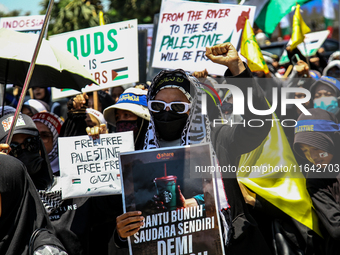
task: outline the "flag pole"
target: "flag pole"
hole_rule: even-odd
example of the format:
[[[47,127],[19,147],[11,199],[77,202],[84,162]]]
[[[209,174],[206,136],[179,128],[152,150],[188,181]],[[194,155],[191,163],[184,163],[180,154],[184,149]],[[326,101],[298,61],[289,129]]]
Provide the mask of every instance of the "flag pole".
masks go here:
[[[25,96],[27,92],[30,81],[32,76],[36,61],[40,48],[45,32],[49,19],[54,1],[55,0],[50,0],[45,17],[43,24],[36,46],[27,74],[25,80],[23,87],[15,113],[12,121],[8,135],[7,134],[6,144],[10,144],[13,137],[13,133],[19,114],[20,111],[22,107]]]
[[[306,55],[306,60],[309,68],[310,70],[310,64],[308,55],[307,51],[307,47],[306,46],[305,41],[303,41],[304,46]]]
[[[94,109],[97,110],[99,109],[98,104],[99,106],[98,91],[94,91],[93,94]],[[101,9],[99,12],[99,24],[100,26],[105,25],[104,19],[103,17],[103,13]]]

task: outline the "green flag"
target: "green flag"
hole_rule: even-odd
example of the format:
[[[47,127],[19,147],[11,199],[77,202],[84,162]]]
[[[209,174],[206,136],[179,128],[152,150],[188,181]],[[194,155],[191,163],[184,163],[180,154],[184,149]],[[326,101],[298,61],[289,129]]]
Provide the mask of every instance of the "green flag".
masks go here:
[[[262,9],[255,21],[256,25],[263,30],[263,31],[269,38],[274,31],[276,27],[284,16],[292,11],[291,7],[297,4],[303,5],[311,0],[284,0],[286,1],[278,0],[269,0]]]

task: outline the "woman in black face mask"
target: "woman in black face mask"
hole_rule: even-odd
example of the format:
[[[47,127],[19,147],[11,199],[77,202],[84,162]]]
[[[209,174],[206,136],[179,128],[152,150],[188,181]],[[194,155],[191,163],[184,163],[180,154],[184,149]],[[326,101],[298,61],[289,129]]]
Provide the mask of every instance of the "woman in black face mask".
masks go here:
[[[13,132],[13,137],[10,145],[11,149],[10,154],[11,155],[19,159],[25,165],[30,176],[37,189],[42,190],[46,189],[53,182],[53,175],[45,148],[39,136],[39,132],[31,118],[24,114],[19,114],[16,126]],[[0,122],[3,128],[0,128],[0,143],[5,143],[6,141],[10,126],[13,119],[14,113],[10,113],[0,118]]]
[[[116,132],[133,131],[134,133],[135,146],[135,150],[139,150],[143,148],[144,138],[147,128],[149,124],[150,116],[147,106],[146,99],[147,90],[142,89],[138,88],[128,88],[120,96],[117,103],[105,109],[103,113],[106,121],[110,124],[116,127]]]

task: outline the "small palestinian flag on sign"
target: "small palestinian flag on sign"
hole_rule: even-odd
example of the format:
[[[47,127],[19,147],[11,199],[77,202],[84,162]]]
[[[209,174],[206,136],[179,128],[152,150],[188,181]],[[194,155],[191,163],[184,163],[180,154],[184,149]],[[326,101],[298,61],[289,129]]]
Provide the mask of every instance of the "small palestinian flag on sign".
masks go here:
[[[79,178],[75,179],[72,179],[72,184],[80,184],[81,183],[81,179]]]

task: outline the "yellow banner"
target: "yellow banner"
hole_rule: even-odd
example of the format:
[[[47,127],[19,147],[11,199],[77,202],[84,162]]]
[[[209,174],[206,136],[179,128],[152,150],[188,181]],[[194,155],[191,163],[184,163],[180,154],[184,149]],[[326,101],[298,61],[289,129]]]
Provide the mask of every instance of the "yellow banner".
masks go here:
[[[317,216],[312,204],[312,202],[306,187],[306,180],[300,170],[282,127],[278,121],[274,121],[271,130],[266,138],[259,147],[251,152],[241,156],[239,164],[240,170],[242,166],[254,171],[250,173],[245,171],[244,172],[238,171],[238,180],[254,192],[262,197],[285,213],[322,236],[319,229]]]
[[[296,8],[295,13],[293,17],[292,34],[292,39],[291,37],[292,42],[291,45],[291,49],[293,49],[297,47],[298,45],[304,41],[304,35],[309,32],[310,32],[310,28],[306,25],[301,15],[300,10],[300,5],[297,5]]]
[[[257,42],[252,28],[250,23],[248,19],[247,19],[245,23],[245,24],[242,35],[241,48],[241,54],[247,59],[247,63],[249,67],[252,72],[259,71],[264,71],[266,74],[270,72],[269,71],[268,67],[263,57],[260,47],[259,47]]]

